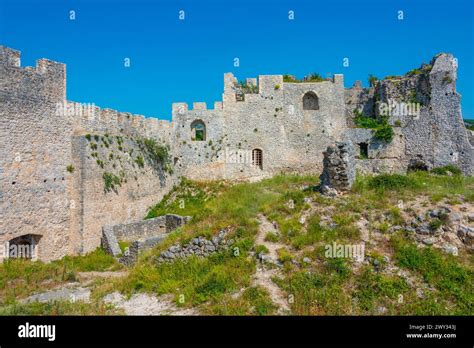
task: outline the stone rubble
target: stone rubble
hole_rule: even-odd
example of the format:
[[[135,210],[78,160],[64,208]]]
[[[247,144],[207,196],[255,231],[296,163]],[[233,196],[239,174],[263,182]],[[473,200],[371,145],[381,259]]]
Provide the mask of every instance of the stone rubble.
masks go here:
[[[321,182],[320,189],[322,194],[333,197],[337,195],[338,193],[350,190],[355,179],[354,147],[350,141],[344,142],[336,142],[336,144],[328,147],[324,153],[323,166],[323,171],[320,177]]]
[[[225,239],[230,229],[226,228],[219,231],[218,235],[209,240],[201,236],[193,238],[189,243],[182,245],[177,244],[170,247],[156,258],[159,263],[166,262],[172,262],[178,259],[181,259],[189,257],[193,255],[204,257],[208,256],[221,250],[224,250],[234,244],[234,239]]]

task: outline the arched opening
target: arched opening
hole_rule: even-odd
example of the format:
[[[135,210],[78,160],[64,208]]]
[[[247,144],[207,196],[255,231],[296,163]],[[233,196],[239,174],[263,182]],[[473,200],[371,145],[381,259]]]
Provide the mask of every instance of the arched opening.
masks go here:
[[[253,149],[252,152],[252,164],[262,170],[263,168],[263,157],[262,150],[260,149]]]
[[[41,237],[41,235],[26,234],[28,235],[24,235],[11,239],[8,243],[8,258],[15,258],[36,259],[38,250],[37,251],[37,246]]]
[[[309,91],[311,92],[307,92],[303,97],[303,110],[319,110],[319,101],[317,96],[315,92]]]
[[[199,120],[196,120],[192,122],[191,127],[191,133],[192,131],[191,139],[194,141],[205,141],[206,139],[206,127],[203,121]]]

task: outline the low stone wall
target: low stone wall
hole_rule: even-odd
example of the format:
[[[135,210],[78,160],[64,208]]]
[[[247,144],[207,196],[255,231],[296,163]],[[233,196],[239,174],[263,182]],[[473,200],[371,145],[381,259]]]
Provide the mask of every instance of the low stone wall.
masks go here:
[[[188,243],[184,245],[177,244],[172,246],[165,251],[161,253],[157,259],[158,263],[165,262],[172,262],[177,259],[181,259],[189,257],[193,255],[204,257],[223,249],[226,249],[234,243],[233,239],[226,240],[226,235],[230,228],[225,228],[219,231],[218,235],[209,240],[201,236],[194,238]]]
[[[139,253],[145,250],[153,248],[154,246],[158,244],[166,238],[166,234],[152,237],[142,240],[137,240],[132,243],[122,257],[119,258],[119,262],[125,265],[130,266],[134,264],[138,258]]]
[[[103,226],[101,243],[104,250],[116,257],[120,257],[119,261],[127,265],[133,264],[136,260],[139,253],[154,246],[163,240],[167,234],[191,220],[189,216],[182,216],[169,214],[155,218],[127,224],[122,224],[111,226]],[[119,241],[128,241],[132,242],[126,253],[121,257],[122,252],[119,245]]]

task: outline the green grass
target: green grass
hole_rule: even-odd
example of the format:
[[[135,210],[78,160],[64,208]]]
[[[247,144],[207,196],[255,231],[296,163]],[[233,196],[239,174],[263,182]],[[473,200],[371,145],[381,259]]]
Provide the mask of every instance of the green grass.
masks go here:
[[[457,194],[464,195],[469,199],[474,189],[474,177],[466,177],[461,175],[447,176],[441,176],[422,171],[408,173],[407,175],[393,174],[383,174],[373,177],[369,176],[363,177],[358,175],[352,188],[352,192],[360,195],[375,203],[378,195],[379,200],[383,199],[382,193],[386,191],[390,191],[392,200],[399,199],[421,195],[427,195],[431,197],[438,197],[438,200]]]
[[[255,248],[255,253],[258,254],[262,253],[264,254],[268,254],[269,252],[268,248],[264,245],[257,245]]]
[[[231,250],[214,254],[206,258],[191,257],[185,260],[176,261],[172,264],[165,263],[157,265],[153,263],[143,263],[133,268],[130,274],[118,287],[122,292],[130,294],[139,291],[161,294],[170,293],[175,295],[176,305],[181,306],[194,306],[210,300],[216,300],[228,293],[250,285],[250,275],[255,271],[255,262],[246,259],[246,253],[242,252],[239,256],[234,256],[233,250]]]
[[[353,271],[353,259],[325,258],[325,245],[335,242],[339,244],[360,244],[360,232],[356,224],[363,216],[368,221],[370,231],[379,230],[386,233],[392,225],[403,225],[405,211],[397,206],[398,201],[423,196],[464,200],[473,199],[474,178],[460,175],[442,175],[426,172],[413,172],[405,175],[358,176],[352,191],[346,195],[331,199],[323,196],[311,188],[319,182],[314,176],[279,175],[256,183],[196,182],[184,180],[149,211],[147,218],[172,213],[192,216],[191,221],[170,234],[163,243],[142,254],[137,262],[123,278],[94,283],[93,304],[20,305],[17,300],[39,291],[43,291],[75,280],[79,271],[114,270],[122,267],[110,256],[99,250],[82,257],[69,257],[47,264],[22,260],[10,260],[0,265],[0,313],[77,314],[110,313],[110,308],[99,305],[101,296],[116,289],[128,296],[139,291],[157,295],[172,294],[178,307],[197,307],[201,313],[224,315],[271,315],[277,312],[266,289],[252,286],[252,279],[256,270],[256,258],[248,256],[250,251],[265,252],[264,247],[254,245],[260,224],[257,216],[262,214],[279,225],[279,234],[269,233],[265,236],[267,241],[283,243],[278,252],[283,278],[274,280],[291,300],[289,304],[293,314],[318,315],[379,314],[379,307],[384,307],[387,314],[452,314],[473,315],[472,262],[451,256],[430,248],[419,249],[405,237],[385,235],[384,247],[390,250],[390,257],[396,264],[433,288],[421,299],[416,296],[416,289],[408,287],[403,278],[383,273],[384,267],[376,271],[373,265],[362,265],[357,272]],[[196,236],[212,237],[224,228],[228,231],[227,239],[235,239],[233,246],[204,258],[192,257],[169,263],[157,263],[157,256],[173,244],[186,243]],[[384,265],[383,256],[387,253],[368,249],[367,254]],[[302,213],[308,216],[303,224],[300,220]],[[306,255],[313,262],[301,262]],[[314,202],[312,207],[305,202],[308,198]],[[293,264],[292,259],[300,262],[300,266]]]
[[[146,218],[152,218],[167,214],[176,214],[186,216],[191,216],[204,215],[206,212],[206,202],[213,199],[217,194],[225,189],[226,184],[223,182],[198,183],[183,179],[181,183],[177,186],[149,211]]]
[[[398,266],[405,268],[418,274],[422,277],[425,282],[437,289],[436,296],[448,308],[447,312],[451,314],[474,315],[474,274],[472,267],[468,268],[459,264],[454,256],[444,254],[440,251],[429,247],[421,249],[400,237],[392,239],[392,244],[395,251],[395,258]]]
[[[124,253],[126,249],[130,247],[131,243],[130,241],[120,241],[118,242],[119,244],[120,249],[123,255],[123,253]]]
[[[314,183],[317,179],[313,177],[285,176],[278,176],[256,183],[229,184],[224,182],[198,183],[185,180],[160,202],[149,211],[147,218],[170,213],[193,216],[191,222],[169,236],[165,242],[147,254],[142,256],[138,264],[130,270],[129,276],[116,285],[122,292],[129,293],[141,291],[159,294],[168,293],[174,294],[178,305],[190,306],[201,305],[214,312],[228,312],[223,308],[218,308],[220,303],[228,303],[230,307],[234,301],[228,298],[228,294],[250,285],[250,280],[255,271],[255,259],[247,258],[248,253],[254,246],[254,240],[259,224],[256,218],[258,214],[267,211],[273,207],[282,214],[291,214],[304,206],[303,197],[314,193],[303,194],[296,188],[303,184]],[[185,243],[195,236],[211,237],[224,227],[230,228],[229,237],[235,239],[235,244],[227,250],[212,255],[204,259],[192,257],[169,264],[157,264],[154,257],[174,243]],[[285,204],[291,198],[294,202],[294,208],[289,208]],[[184,296],[184,303],[179,302],[180,295]]]
[[[10,316],[19,315],[23,316],[28,315],[53,315],[107,315],[122,314],[111,306],[96,302],[92,303],[87,303],[78,301],[73,303],[69,301],[55,301],[46,303],[34,302],[26,304],[14,303],[7,306],[0,307],[0,315],[8,315]]]
[[[433,173],[439,175],[446,175],[449,173],[451,173],[453,175],[460,175],[462,174],[460,169],[453,165],[445,165],[447,166],[433,168],[431,171]]]
[[[388,307],[397,299],[399,295],[404,293],[408,288],[406,282],[401,278],[383,275],[376,272],[367,265],[356,279],[356,290],[354,294],[357,297],[360,314],[376,314],[376,305]]]
[[[206,313],[248,315],[255,306],[242,296],[233,299],[229,294],[248,286],[255,268],[254,262],[245,257],[251,248],[258,229],[257,214],[264,213],[270,221],[278,222],[281,235],[278,240],[288,246],[278,250],[279,258],[285,266],[286,277],[278,283],[286,292],[295,296],[295,301],[291,306],[294,314],[377,314],[377,307],[384,306],[389,314],[406,313],[409,309],[418,314],[429,313],[452,313],[441,306],[430,306],[430,294],[423,300],[417,299],[413,289],[408,289],[403,278],[376,273],[371,269],[365,269],[358,275],[353,274],[347,260],[325,258],[321,252],[323,245],[335,241],[342,243],[356,243],[359,239],[359,231],[354,223],[367,211],[378,211],[386,216],[387,221],[378,224],[385,232],[392,224],[404,224],[400,209],[395,206],[397,200],[422,194],[433,195],[470,194],[474,183],[472,179],[460,176],[441,176],[425,172],[414,172],[407,175],[380,175],[376,177],[358,177],[352,193],[335,201],[328,200],[311,190],[301,190],[301,185],[316,184],[318,179],[311,177],[279,176],[256,183],[197,183],[185,181],[150,211],[155,215],[174,212],[193,216],[192,222],[171,236],[169,240],[150,255],[156,255],[170,245],[179,242],[186,242],[196,235],[213,236],[221,227],[232,226],[235,230],[234,237],[240,252],[238,257],[234,256],[231,250],[206,259],[194,259],[156,266],[151,256],[143,259],[140,266],[133,270],[127,285],[122,290],[128,293],[139,291],[174,294],[177,300],[181,293],[187,301],[178,305],[198,306]],[[310,197],[321,205],[326,206],[335,205],[337,212],[331,216],[336,225],[330,228],[322,225],[318,214],[310,214],[304,227],[299,221],[300,214],[307,208],[304,197]],[[315,248],[312,253],[310,249],[304,253],[322,263],[314,275],[295,269],[290,261],[299,258],[294,251],[309,248]],[[397,303],[400,295],[404,297],[404,304]],[[184,208],[179,208],[180,199],[185,201]],[[274,240],[275,235],[269,235],[267,239]],[[353,298],[357,298],[357,303],[353,304]]]
[[[327,269],[319,270],[315,272],[300,271],[289,273],[286,279],[282,280],[277,280],[278,285],[293,297],[290,304],[293,314],[300,315],[339,315],[351,313],[351,299],[349,294],[345,287],[346,277],[346,273],[339,273],[330,267]]]
[[[77,272],[117,270],[123,267],[111,256],[100,249],[96,250],[84,256],[67,256],[59,260],[47,263],[22,259],[9,259],[0,264],[0,306],[9,303],[13,303],[16,299],[25,297],[37,292],[46,290],[65,282],[75,281],[77,277]]]
[[[267,291],[261,287],[249,287],[244,290],[243,293],[238,296],[234,297],[229,294],[226,294],[219,298],[219,302],[211,301],[210,305],[205,309],[207,314],[216,315],[271,315],[275,314],[276,308],[271,299]]]
[[[270,242],[275,243],[279,241],[279,237],[276,233],[270,232],[268,232],[265,236],[265,241],[266,241]]]
[[[409,176],[397,174],[383,174],[375,176],[369,179],[368,184],[368,189],[380,190],[385,191],[383,190],[388,190],[407,189],[416,188],[418,183],[411,177]]]

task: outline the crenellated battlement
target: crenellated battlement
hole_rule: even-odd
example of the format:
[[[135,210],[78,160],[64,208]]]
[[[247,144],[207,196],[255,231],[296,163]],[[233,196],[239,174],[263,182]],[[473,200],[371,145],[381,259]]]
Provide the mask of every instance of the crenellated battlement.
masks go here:
[[[191,109],[188,104],[184,102],[172,103],[172,113],[173,121],[177,116],[186,114],[189,112],[194,112],[219,111],[223,110],[223,101],[215,101],[213,107],[214,108],[208,108],[206,102],[193,102]]]
[[[45,102],[56,102],[65,100],[66,96],[66,65],[46,59],[37,59],[35,67],[21,67],[21,52],[4,46],[0,46],[0,74],[3,78],[0,80],[3,92],[6,97],[28,100],[42,100]]]
[[[65,74],[66,68],[65,64],[57,62],[44,58],[36,60],[36,67],[28,67],[30,66],[22,67],[21,64],[21,51],[15,50],[5,46],[0,46],[0,66],[3,66],[3,68],[18,68],[26,72],[35,72],[39,74]]]

